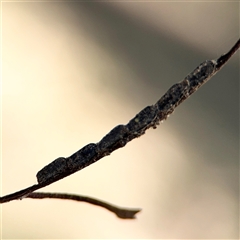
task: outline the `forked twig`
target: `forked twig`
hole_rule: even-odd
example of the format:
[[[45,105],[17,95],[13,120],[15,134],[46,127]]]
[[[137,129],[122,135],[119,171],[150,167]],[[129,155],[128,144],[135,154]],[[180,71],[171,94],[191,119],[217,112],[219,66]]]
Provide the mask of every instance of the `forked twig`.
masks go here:
[[[204,84],[223,67],[240,47],[240,38],[230,50],[230,51],[215,60],[207,60],[202,63],[191,73],[180,82],[172,86],[157,103],[151,106],[148,106],[141,111],[126,125],[118,125],[113,129],[99,142],[95,144],[91,143],[82,148],[71,156],[66,158],[62,157],[58,158],[46,166],[37,173],[38,184],[22,190],[0,198],[0,203],[2,203],[26,197],[33,198],[43,198],[51,196],[51,198],[56,198],[56,196],[61,196],[60,198],[76,200],[84,198],[74,195],[63,194],[33,193],[32,192],[48,185],[74,173],[97,161],[117,149],[125,146],[129,142],[135,138],[139,137],[144,134],[147,129],[151,128],[156,128],[159,123],[167,118],[175,109],[179,105]],[[108,205],[107,209],[114,212],[119,216],[117,212],[116,207]],[[127,216],[133,217],[140,209],[136,209],[133,215],[127,212]],[[90,203],[96,204],[96,200],[91,199]],[[105,203],[103,205],[97,204],[102,207]]]

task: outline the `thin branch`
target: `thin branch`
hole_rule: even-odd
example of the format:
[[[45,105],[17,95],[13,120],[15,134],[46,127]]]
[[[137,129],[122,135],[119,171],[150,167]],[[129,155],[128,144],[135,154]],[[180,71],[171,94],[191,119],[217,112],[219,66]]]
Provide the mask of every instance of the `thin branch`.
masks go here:
[[[38,184],[0,198],[0,203],[3,203],[22,198],[31,196],[35,196],[31,192],[51,184],[84,168],[97,161],[117,149],[125,146],[129,142],[135,138],[139,137],[144,134],[147,129],[152,128],[156,128],[158,124],[167,118],[175,109],[179,105],[204,84],[223,67],[240,47],[240,38],[235,45],[230,50],[230,51],[220,57],[216,60],[208,60],[202,63],[182,81],[173,85],[157,103],[151,106],[148,106],[141,111],[126,125],[118,125],[113,129],[99,142],[95,144],[91,143],[87,145],[69,157],[66,158],[62,157],[58,158],[46,166],[37,173]]]
[[[228,52],[220,57],[220,58],[217,59],[217,65],[216,67],[218,71],[224,66],[227,62],[236,52],[240,47],[240,38],[235,44],[229,51],[230,52]]]
[[[124,219],[134,219],[136,214],[142,210],[140,209],[136,209],[124,208],[118,207],[106,202],[93,198],[85,196],[70,194],[60,193],[34,192],[36,193],[31,193],[25,198],[30,198],[39,199],[48,198],[61,199],[78,201],[90,203],[104,208],[116,214],[117,217]]]

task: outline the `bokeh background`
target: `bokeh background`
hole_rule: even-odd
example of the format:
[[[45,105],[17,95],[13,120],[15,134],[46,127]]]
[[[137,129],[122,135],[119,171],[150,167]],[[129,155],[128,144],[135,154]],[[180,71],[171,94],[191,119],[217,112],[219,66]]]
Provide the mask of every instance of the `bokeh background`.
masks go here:
[[[2,116],[1,195],[11,193],[36,183],[36,172],[56,158],[62,156],[67,157],[88,143],[97,142],[110,130],[117,125],[126,123],[147,105],[154,104],[172,85],[181,80],[204,60],[216,58],[230,49],[239,37],[239,2],[49,2],[2,2]],[[3,239],[106,238],[156,238],[193,239],[202,238],[229,239],[238,238],[239,220],[239,54],[236,54],[224,68],[208,83],[177,109],[172,116],[155,130],[148,130],[145,135],[81,171],[47,187],[43,191],[75,193],[95,197],[125,207],[141,207],[142,211],[135,220],[122,220],[106,210],[86,203],[58,200],[41,200],[25,199],[21,201],[13,201],[2,205],[1,232]]]

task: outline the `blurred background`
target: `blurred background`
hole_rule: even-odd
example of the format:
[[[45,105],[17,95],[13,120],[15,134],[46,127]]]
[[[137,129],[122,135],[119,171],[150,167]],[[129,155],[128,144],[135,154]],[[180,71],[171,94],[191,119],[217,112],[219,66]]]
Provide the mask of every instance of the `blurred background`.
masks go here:
[[[73,2],[34,2],[2,2],[2,118],[1,195],[9,194],[36,183],[36,173],[45,165],[60,156],[67,157],[88,143],[97,142],[114,127],[119,124],[125,124],[143,108],[156,102],[172,85],[181,80],[204,60],[217,58],[230,49],[239,37],[239,2]],[[13,201],[2,205],[2,239],[100,238],[165,238],[186,239],[205,238],[225,239],[238,238],[239,220],[239,80],[239,52],[230,61],[212,80],[176,109],[173,115],[155,130],[149,129],[146,134],[79,172],[47,187],[41,191],[74,193],[90,196],[107,201],[119,206],[143,208],[135,220],[122,220],[104,209],[86,203],[58,200],[41,200],[25,199],[21,201]]]

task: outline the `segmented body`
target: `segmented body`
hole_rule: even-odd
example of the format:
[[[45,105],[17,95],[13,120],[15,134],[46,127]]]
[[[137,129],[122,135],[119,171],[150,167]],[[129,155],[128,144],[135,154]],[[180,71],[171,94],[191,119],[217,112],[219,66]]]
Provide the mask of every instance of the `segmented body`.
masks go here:
[[[124,146],[131,140],[144,134],[147,129],[151,128],[156,128],[160,121],[165,120],[174,110],[178,105],[186,99],[200,87],[210,79],[215,72],[217,62],[213,60],[211,61],[206,61],[201,64],[182,81],[172,86],[157,103],[151,106],[147,106],[125,125],[119,125],[114,128],[99,142],[95,144],[91,143],[87,145],[69,157],[67,158],[60,157],[49,164],[37,173],[37,177],[38,183],[53,182],[56,180],[75,172],[93,163],[103,157],[109,154],[115,150]]]

